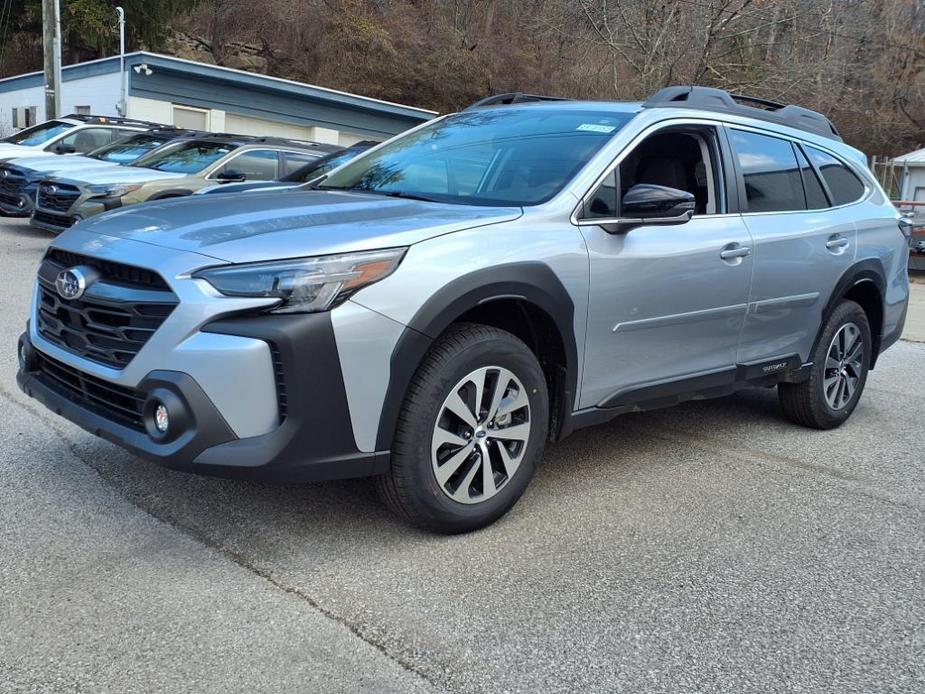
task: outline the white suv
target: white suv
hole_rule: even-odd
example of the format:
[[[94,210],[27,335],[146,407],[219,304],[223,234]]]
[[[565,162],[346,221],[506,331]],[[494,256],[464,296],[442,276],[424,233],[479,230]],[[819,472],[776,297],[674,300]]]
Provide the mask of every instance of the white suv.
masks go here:
[[[26,156],[70,154],[83,154],[135,133],[162,126],[152,123],[122,118],[73,114],[65,117],[52,119],[20,131],[0,140],[0,161]]]

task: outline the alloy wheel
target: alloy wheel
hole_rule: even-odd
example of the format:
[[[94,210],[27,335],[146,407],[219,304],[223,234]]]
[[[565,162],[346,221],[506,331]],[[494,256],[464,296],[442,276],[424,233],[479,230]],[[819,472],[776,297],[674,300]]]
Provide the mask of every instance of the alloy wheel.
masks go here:
[[[834,410],[839,410],[848,405],[855,393],[861,380],[864,361],[864,343],[860,328],[854,323],[847,323],[838,330],[833,338],[826,356],[823,381],[823,390],[827,404]]]
[[[442,491],[453,500],[466,504],[481,503],[495,496],[510,482],[524,457],[531,432],[529,399],[521,380],[506,368],[489,366],[474,370],[458,382],[445,399],[438,414],[432,439],[432,462],[435,478]]]

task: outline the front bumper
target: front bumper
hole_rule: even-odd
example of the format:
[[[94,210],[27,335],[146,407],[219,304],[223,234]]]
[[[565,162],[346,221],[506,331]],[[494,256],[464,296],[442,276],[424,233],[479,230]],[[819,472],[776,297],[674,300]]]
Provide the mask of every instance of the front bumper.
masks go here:
[[[281,420],[273,430],[258,436],[238,438],[218,409],[191,375],[175,371],[158,370],[149,372],[133,390],[143,403],[141,421],[133,424],[96,405],[94,400],[52,378],[42,363],[49,358],[33,346],[27,334],[19,339],[26,356],[17,374],[17,384],[28,395],[79,426],[138,455],[173,469],[224,477],[287,481],[318,481],[380,474],[388,469],[389,453],[385,451],[366,453],[358,450],[354,439],[345,390],[329,314],[310,314],[302,316],[259,316],[214,321],[203,328],[203,332],[263,339],[272,346],[277,382]],[[179,429],[160,437],[153,424],[153,402],[166,402],[178,412]]]
[[[59,234],[75,224],[78,220],[64,213],[49,212],[40,208],[33,209],[30,221],[30,225],[34,228],[55,234]]]
[[[34,209],[34,204],[35,186],[32,186],[31,194],[28,189],[22,189],[17,194],[5,193],[7,194],[0,193],[0,210],[5,216],[16,217],[26,217],[31,215]]]

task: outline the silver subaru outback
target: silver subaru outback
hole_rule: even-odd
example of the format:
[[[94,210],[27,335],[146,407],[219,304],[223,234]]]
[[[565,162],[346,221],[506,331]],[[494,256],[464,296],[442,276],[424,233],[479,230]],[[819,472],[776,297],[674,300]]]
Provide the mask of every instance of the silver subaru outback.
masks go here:
[[[406,132],[300,189],[240,196],[197,196],[114,211],[76,225],[54,240],[39,268],[31,318],[19,344],[19,384],[26,393],[91,432],[171,468],[224,476],[305,481],[376,475],[385,501],[409,521],[440,532],[465,532],[495,521],[515,504],[536,470],[546,442],[625,413],[727,394],[746,386],[777,386],[783,414],[802,426],[835,428],[851,415],[880,354],[900,337],[908,301],[907,246],[897,214],[856,150],[846,145],[825,116],[794,106],[781,106],[705,88],[672,87],[641,103],[594,103],[515,95],[492,99]]]

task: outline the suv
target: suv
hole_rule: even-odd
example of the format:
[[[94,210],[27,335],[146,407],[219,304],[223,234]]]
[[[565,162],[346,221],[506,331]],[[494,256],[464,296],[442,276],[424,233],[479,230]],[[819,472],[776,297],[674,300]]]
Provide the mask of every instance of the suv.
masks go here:
[[[751,102],[714,89],[681,87],[662,90],[644,103],[547,102],[487,104],[436,119],[368,151],[310,187],[284,195],[198,196],[140,207],[83,222],[55,240],[40,266],[31,320],[19,343],[18,383],[25,392],[89,431],[174,469],[227,476],[311,480],[376,475],[385,501],[409,520],[440,532],[463,532],[491,523],[514,505],[536,469],[546,442],[623,414],[731,392],[746,386],[778,387],[783,413],[797,423],[822,430],[839,426],[851,415],[880,354],[901,336],[909,293],[906,244],[897,215],[856,149],[846,146],[825,116],[793,106]]]
[[[135,132],[141,132],[154,128],[167,127],[160,124],[118,117],[72,114],[65,117],[49,120],[28,128],[0,140],[0,161],[27,156],[69,154],[84,154]]]
[[[270,181],[255,181],[225,184],[218,184],[198,190],[195,195],[207,195],[237,193],[259,190],[284,190],[298,187],[303,184],[310,182],[354,158],[379,143],[372,141],[361,141],[347,148],[339,148],[285,175],[281,179]]]
[[[99,171],[112,170],[120,171],[119,165],[131,163],[144,155],[181,137],[200,136],[203,134],[172,127],[167,127],[135,134],[94,150],[83,156],[78,155],[65,157],[23,157],[0,163],[0,213],[9,216],[29,216],[34,208],[35,198],[40,181],[51,176],[66,173],[72,176],[77,173],[85,177],[92,170],[95,176]]]
[[[86,176],[52,177],[40,183],[31,225],[56,234],[78,221],[105,211],[150,200],[161,200],[189,195],[201,188],[215,184],[251,180],[263,181],[278,179],[280,170],[291,170],[323,156],[333,148],[329,145],[285,139],[222,134],[211,134],[158,150],[138,159],[130,165],[110,172],[89,172]]]

